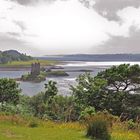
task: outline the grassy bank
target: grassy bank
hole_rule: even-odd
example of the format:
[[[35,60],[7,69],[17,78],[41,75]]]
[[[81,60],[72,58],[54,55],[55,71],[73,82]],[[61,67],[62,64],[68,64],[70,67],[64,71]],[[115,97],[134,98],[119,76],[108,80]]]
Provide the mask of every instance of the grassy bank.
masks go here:
[[[89,139],[85,137],[85,127],[81,125],[78,123],[57,123],[49,121],[44,121],[34,118],[23,119],[23,118],[16,116],[0,116],[0,140],[89,140]],[[113,127],[111,136],[111,140],[140,140],[140,136],[139,132],[134,132],[136,131],[130,130],[128,131],[123,124],[119,123],[115,123]],[[39,126],[35,127],[30,127],[31,122],[32,123],[35,123]]]
[[[42,65],[41,66],[53,65],[58,64],[58,61],[44,60],[31,60],[29,61],[16,61],[10,62],[6,64],[0,64],[0,67],[10,67],[8,68],[13,67],[17,68],[16,67],[18,68],[23,67],[30,67],[32,63],[38,62]]]
[[[121,123],[117,123],[113,125],[112,133],[111,136],[111,140],[140,140],[140,134],[139,130],[129,130],[127,129],[125,124],[123,122]]]
[[[89,140],[85,137],[85,133],[83,129],[76,123],[71,123],[63,124],[65,123],[60,124],[48,121],[44,121],[34,120],[38,125],[37,127],[33,128],[29,126],[29,121],[28,123],[23,120],[20,118],[15,118],[9,117],[10,120],[8,120],[8,118],[4,121],[1,120],[0,123],[0,140]]]
[[[13,126],[9,124],[1,124],[0,129],[0,140],[88,140],[84,137],[83,136],[83,132],[71,129],[65,128],[61,128],[53,124],[51,124],[46,127],[42,127],[32,128],[17,126]]]

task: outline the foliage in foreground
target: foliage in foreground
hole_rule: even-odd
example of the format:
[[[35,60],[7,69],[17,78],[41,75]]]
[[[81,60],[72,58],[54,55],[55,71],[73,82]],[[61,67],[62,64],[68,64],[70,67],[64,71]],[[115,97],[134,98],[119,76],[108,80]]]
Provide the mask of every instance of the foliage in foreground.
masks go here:
[[[24,118],[17,115],[7,115],[1,114],[0,117],[0,140],[26,140],[47,140],[45,139],[54,140],[90,140],[90,137],[89,139],[85,137],[85,132],[86,128],[85,125],[77,123],[77,122],[62,123],[58,122],[60,123],[50,121],[46,121],[40,120],[36,118],[30,117],[24,117]],[[140,132],[139,134],[138,130],[128,130],[126,121],[123,123],[119,121],[116,121],[112,126],[111,136],[111,140],[140,140]],[[35,122],[37,125],[35,128],[30,126]],[[103,140],[105,139],[100,139]]]
[[[58,95],[57,82],[49,81],[45,86],[45,92],[42,92],[32,97],[21,96],[19,87],[14,80],[8,79],[0,79],[0,111],[6,113],[7,115],[11,114],[15,115],[28,116],[33,116],[39,118],[43,120],[52,120],[60,123],[65,122],[78,121],[81,122],[84,120],[87,123],[83,125],[88,127],[87,135],[93,138],[99,138],[102,140],[106,137],[106,139],[110,139],[110,135],[112,140],[140,140],[140,95],[138,94],[140,85],[140,77],[139,73],[140,67],[136,65],[132,66],[128,65],[119,65],[121,66],[111,68],[105,71],[100,73],[94,77],[88,73],[80,75],[77,79],[77,84],[75,87],[71,87],[72,92],[72,96],[64,96]],[[118,122],[112,120],[111,116],[105,116],[101,113],[105,110],[114,115],[121,116]],[[35,128],[40,129],[40,123],[36,122],[33,118],[32,120],[26,127]],[[14,115],[14,119],[12,116],[12,121],[14,122],[17,120]],[[129,85],[134,87],[129,91]],[[128,135],[127,131],[131,134],[132,135]],[[97,114],[100,110],[101,114]],[[135,77],[135,71],[137,72]],[[63,124],[67,126],[67,123]]]
[[[5,79],[0,79],[0,103],[2,103],[3,105],[4,102],[9,103],[17,104],[19,102],[19,98],[21,90],[19,88],[19,84],[17,84],[15,80],[9,79],[3,78]]]
[[[106,140],[110,140],[110,137],[107,126],[107,122],[104,120],[98,120],[100,119],[97,120],[93,122],[90,123],[92,124],[89,124],[87,131],[87,136],[95,139]]]
[[[84,136],[84,128],[83,128],[77,123],[57,123],[50,121],[43,121],[36,118],[23,118],[19,116],[10,116],[0,115],[0,140],[26,140],[47,140],[45,139],[52,140],[87,140],[89,139]],[[36,127],[32,127],[33,125],[37,125]]]
[[[139,91],[140,89],[140,67],[137,65],[132,66],[124,64],[119,66],[114,66],[111,68],[97,74],[97,76],[93,77],[90,73],[86,73],[81,75],[77,78],[77,85],[71,87],[71,88],[76,104],[82,108],[89,106],[95,107],[95,111],[100,111],[107,110],[112,114],[119,116],[123,114],[127,117],[124,119],[136,119],[138,116],[140,119],[140,101],[139,103],[140,97]]]

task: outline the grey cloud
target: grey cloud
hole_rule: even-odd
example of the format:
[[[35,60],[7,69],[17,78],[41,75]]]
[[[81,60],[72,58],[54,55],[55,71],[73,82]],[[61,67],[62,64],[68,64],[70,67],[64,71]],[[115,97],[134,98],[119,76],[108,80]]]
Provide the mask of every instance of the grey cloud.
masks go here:
[[[20,21],[13,21],[16,25],[20,27],[22,31],[26,30],[26,26],[25,26],[24,22]]]
[[[6,33],[0,33],[0,48],[3,48],[1,49],[9,47],[14,47],[22,45],[22,46],[25,45],[26,42],[19,40],[13,37],[11,37],[11,35],[14,36],[12,35],[17,36],[17,34],[15,33],[10,32]]]
[[[127,37],[111,36],[111,39],[103,44],[104,45],[98,46],[98,52],[96,53],[140,53],[140,30],[138,31],[137,29],[137,32],[135,27],[132,27],[130,30],[130,35],[131,36]]]
[[[35,49],[33,50],[30,44],[27,42],[17,39],[14,37],[10,35],[8,34],[10,33],[0,33],[0,50],[2,50],[15,49],[23,53],[32,54],[35,52],[33,51],[37,52],[39,51]],[[10,34],[12,34],[11,32]]]
[[[129,6],[132,6],[138,8],[140,5],[140,0],[94,0],[96,1],[96,5],[95,3],[94,7],[96,10],[97,11],[103,16],[109,19],[110,20],[118,20],[118,18],[116,14],[117,11]],[[106,14],[103,13],[107,12],[106,13]]]
[[[27,28],[24,22],[16,20],[13,20],[14,25],[15,24],[21,29],[22,33],[13,32],[6,32],[10,35],[13,36],[17,37],[15,36],[20,37],[21,35],[22,34],[26,35],[24,36],[36,37],[38,35],[32,34],[25,34],[24,32]]]
[[[10,0],[13,1],[17,2],[22,5],[26,5],[30,3],[32,0]]]
[[[15,32],[7,32],[8,35],[15,37],[20,37],[20,34]]]
[[[31,5],[41,2],[48,2],[49,3],[54,1],[56,0],[12,0],[10,1],[14,1],[22,5],[27,5],[25,6],[30,5]]]
[[[109,20],[117,20],[115,21],[119,20],[119,18],[116,13],[117,13],[117,11],[127,7],[130,6],[132,6],[138,8],[140,5],[140,0],[78,0],[82,3],[87,7],[89,8],[93,8],[101,15]],[[94,4],[92,3],[95,2]]]
[[[7,18],[5,17],[0,17],[0,19],[5,20]]]
[[[131,6],[136,7],[136,8],[140,6],[140,0],[80,0],[78,0],[82,3],[87,7],[89,7],[91,3],[92,4],[91,6],[101,15],[105,17],[109,20],[119,20],[119,18],[116,13],[117,11],[129,6]],[[55,1],[57,0],[12,0],[10,1],[14,1],[22,5],[33,5],[40,2],[45,2],[50,3]],[[92,2],[93,2],[95,1],[95,2],[94,6]]]

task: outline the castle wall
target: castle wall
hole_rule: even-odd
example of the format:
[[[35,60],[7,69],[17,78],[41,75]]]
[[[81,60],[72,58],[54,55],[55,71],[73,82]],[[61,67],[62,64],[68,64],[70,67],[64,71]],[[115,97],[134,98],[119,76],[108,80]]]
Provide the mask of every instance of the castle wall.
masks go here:
[[[31,75],[35,76],[40,74],[40,63],[32,63],[31,68]]]

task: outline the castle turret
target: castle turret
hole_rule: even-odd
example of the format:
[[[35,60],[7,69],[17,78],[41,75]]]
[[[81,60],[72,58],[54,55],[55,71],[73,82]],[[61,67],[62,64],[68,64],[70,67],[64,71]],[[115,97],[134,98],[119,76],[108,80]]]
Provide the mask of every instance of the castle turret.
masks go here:
[[[40,63],[32,63],[31,68],[31,75],[36,76],[40,74]]]

